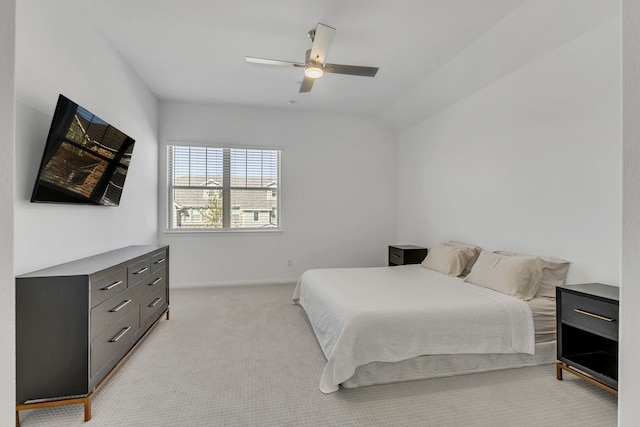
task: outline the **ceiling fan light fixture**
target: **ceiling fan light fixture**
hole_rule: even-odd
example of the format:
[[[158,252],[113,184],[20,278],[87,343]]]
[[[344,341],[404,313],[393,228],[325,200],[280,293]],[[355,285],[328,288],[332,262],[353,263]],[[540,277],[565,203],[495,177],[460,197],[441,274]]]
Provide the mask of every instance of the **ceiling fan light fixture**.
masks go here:
[[[317,64],[311,63],[305,67],[304,74],[305,76],[309,78],[316,79],[322,77],[324,73],[322,68]]]

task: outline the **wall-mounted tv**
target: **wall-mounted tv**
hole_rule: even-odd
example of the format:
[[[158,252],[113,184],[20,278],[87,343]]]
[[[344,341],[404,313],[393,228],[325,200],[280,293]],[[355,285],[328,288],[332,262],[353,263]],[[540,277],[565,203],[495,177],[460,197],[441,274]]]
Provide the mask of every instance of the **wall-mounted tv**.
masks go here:
[[[62,95],[59,95],[31,200],[33,202],[42,202],[118,206],[128,170],[135,140],[130,137],[89,111]]]

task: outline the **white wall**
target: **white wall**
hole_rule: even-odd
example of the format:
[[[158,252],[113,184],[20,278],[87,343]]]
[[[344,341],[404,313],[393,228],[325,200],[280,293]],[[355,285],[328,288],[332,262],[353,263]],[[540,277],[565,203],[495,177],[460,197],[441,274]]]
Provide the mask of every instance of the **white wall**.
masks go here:
[[[14,158],[15,137],[14,128],[15,106],[15,76],[14,72],[15,60],[15,0],[3,0],[0,4],[0,166],[0,326],[0,367],[0,425],[10,425],[14,424],[15,396],[15,301],[13,265],[13,210]]]
[[[17,274],[128,245],[155,243],[157,236],[157,100],[76,8],[78,2],[21,0],[17,6],[16,63],[16,85],[17,99],[16,122],[15,269]],[[120,205],[116,208],[73,205],[36,204],[29,202],[52,116],[60,92],[133,137],[136,142]]]
[[[283,229],[282,233],[242,234],[209,234],[198,236],[166,233],[166,169],[160,172],[160,240],[171,245],[172,263],[172,286],[191,285],[294,281],[307,269],[317,267],[370,266],[385,265],[387,261],[387,244],[396,243],[395,154],[395,135],[372,119],[339,115],[220,106],[192,105],[162,102],[160,108],[160,128],[161,144],[183,142],[221,144],[235,146],[273,147],[282,149],[281,204],[280,217]],[[161,170],[166,164],[166,150],[161,149]],[[287,266],[287,260],[292,260],[292,267]]]
[[[619,363],[619,413],[618,420],[620,426],[636,426],[640,417],[640,406],[638,402],[640,395],[640,360],[637,356],[640,352],[640,311],[637,306],[640,298],[640,123],[640,4],[637,0],[622,0],[622,52],[623,64],[622,68],[623,88],[623,155],[622,252]]]
[[[557,48],[496,81],[399,135],[398,160],[398,239],[429,246],[448,239],[458,239],[472,242],[491,250],[509,250],[562,257],[572,262],[567,282],[595,281],[618,285],[620,257],[620,77],[619,18],[613,18],[566,43],[563,38]],[[471,49],[491,47],[479,43]],[[482,58],[481,50],[472,56]]]

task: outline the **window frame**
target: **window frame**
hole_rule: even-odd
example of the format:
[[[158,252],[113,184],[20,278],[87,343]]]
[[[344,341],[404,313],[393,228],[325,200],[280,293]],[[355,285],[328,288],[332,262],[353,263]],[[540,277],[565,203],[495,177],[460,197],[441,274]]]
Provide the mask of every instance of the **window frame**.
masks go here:
[[[169,234],[210,234],[214,235],[247,233],[252,234],[275,234],[282,233],[283,230],[281,210],[282,202],[282,168],[283,148],[271,146],[251,146],[224,144],[202,143],[196,143],[188,141],[179,141],[173,140],[166,143],[164,151],[165,182],[163,194],[165,203],[164,214],[165,222],[164,233]],[[278,225],[275,227],[251,227],[239,228],[226,227],[216,228],[212,227],[196,228],[171,228],[172,218],[171,211],[173,198],[171,192],[173,188],[172,183],[172,170],[169,164],[170,159],[169,152],[170,147],[175,147],[177,146],[182,147],[239,150],[248,150],[277,151],[279,156],[277,175],[277,194],[276,209],[278,213]],[[232,210],[233,206],[229,202],[229,221],[233,221],[232,214]],[[270,193],[273,188],[266,188]],[[233,190],[230,185],[228,191]]]

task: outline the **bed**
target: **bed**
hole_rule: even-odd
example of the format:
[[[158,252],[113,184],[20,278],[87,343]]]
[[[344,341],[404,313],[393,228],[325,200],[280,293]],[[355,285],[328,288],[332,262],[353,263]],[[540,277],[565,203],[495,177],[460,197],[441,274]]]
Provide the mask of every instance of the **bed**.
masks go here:
[[[461,252],[451,241],[433,248],[422,264],[388,267],[324,269],[308,270],[300,277],[292,299],[303,308],[327,361],[320,380],[320,390],[325,393],[337,391],[341,385],[346,388],[385,383],[438,377],[542,364],[555,362],[555,311],[554,290],[564,279],[568,265],[567,261],[512,253],[488,253],[470,244]],[[504,269],[517,264],[516,275]],[[482,268],[490,266],[488,275],[483,273]],[[530,281],[538,283],[532,289]]]

